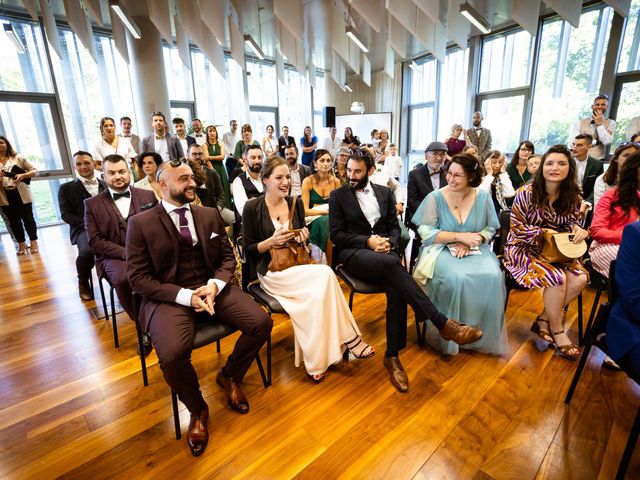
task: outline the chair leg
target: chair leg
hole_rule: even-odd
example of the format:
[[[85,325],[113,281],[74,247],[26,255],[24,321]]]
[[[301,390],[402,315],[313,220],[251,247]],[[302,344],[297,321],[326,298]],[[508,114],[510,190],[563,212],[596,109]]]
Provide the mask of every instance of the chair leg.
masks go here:
[[[263,367],[259,353],[256,356],[256,363],[263,382],[264,387],[268,389],[269,383],[268,385],[268,380]]]
[[[174,421],[176,440],[181,440],[181,432],[179,415],[178,408],[177,399],[177,395],[173,389],[171,391],[172,405]]]
[[[142,333],[139,328],[135,328],[137,332],[138,348],[140,356],[141,368],[143,379],[143,385],[148,387],[148,381],[146,365],[146,360],[144,352],[142,336]]]
[[[579,382],[580,378],[585,366],[592,347],[592,343],[589,337],[587,337],[587,341],[582,354],[579,361],[578,366],[573,378],[565,399],[565,403],[569,405],[571,401],[576,388]]]
[[[99,284],[102,302],[103,309],[106,321],[107,320],[109,320],[109,314],[107,308],[106,302],[106,298],[104,290],[103,282],[101,276],[97,279],[99,280]]]
[[[116,314],[115,305],[115,298],[114,287],[111,287],[110,290],[111,313],[115,348],[119,348],[119,342],[117,328]]]
[[[577,298],[578,304],[578,342],[579,346],[583,346],[585,338],[583,328],[583,300],[582,293],[580,293]]]
[[[627,441],[619,466],[615,479],[623,480],[626,474],[640,431],[640,407],[638,410]]]
[[[354,289],[350,289],[349,303],[349,307],[350,311],[352,311],[353,299],[355,292],[355,290]]]
[[[588,336],[591,328],[598,309],[601,295],[603,288],[602,281],[597,288],[595,297],[593,302],[591,311],[586,325],[584,334],[585,338]]]
[[[271,343],[271,339],[270,335],[266,342],[267,344],[267,375],[268,385],[271,386],[272,384],[272,364]]]
[[[416,317],[415,321],[418,341],[418,345],[423,348],[426,342],[426,322],[427,320],[422,321],[422,322]]]

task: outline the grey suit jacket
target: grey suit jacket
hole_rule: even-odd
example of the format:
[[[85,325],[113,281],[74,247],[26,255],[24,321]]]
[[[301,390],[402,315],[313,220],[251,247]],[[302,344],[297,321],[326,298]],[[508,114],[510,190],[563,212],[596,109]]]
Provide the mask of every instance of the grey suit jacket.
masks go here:
[[[467,143],[471,143],[477,147],[479,153],[484,160],[486,156],[491,149],[492,145],[492,138],[490,130],[484,127],[483,127],[480,135],[477,134],[475,128],[472,127],[466,131],[466,137]]]
[[[167,143],[170,160],[180,159],[184,157],[184,153],[180,142],[177,136],[171,135],[167,133],[165,136]],[[155,152],[154,139],[154,134],[151,134],[143,139],[142,146],[142,152]]]

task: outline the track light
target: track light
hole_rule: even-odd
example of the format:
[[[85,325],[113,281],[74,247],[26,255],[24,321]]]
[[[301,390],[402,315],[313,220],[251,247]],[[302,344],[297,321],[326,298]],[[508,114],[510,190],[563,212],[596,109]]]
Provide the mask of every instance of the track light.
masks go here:
[[[135,39],[141,39],[141,32],[135,21],[128,15],[121,4],[119,0],[109,0],[109,5],[113,10],[130,33]]]
[[[467,2],[465,2],[460,5],[460,13],[464,16],[475,26],[479,29],[482,33],[487,34],[491,32],[491,27],[487,20]]]
[[[352,88],[347,84],[344,85],[344,86],[347,91],[352,92],[353,92]]]
[[[8,23],[4,23],[3,26],[4,32],[9,39],[14,45],[18,53],[23,54],[26,52],[25,47],[21,40],[17,35],[12,25]]]
[[[416,62],[412,60],[410,64],[409,62],[409,68],[411,68],[414,72],[419,73],[419,67]]]
[[[347,26],[345,30],[346,35],[365,53],[369,53],[369,50],[360,39],[357,35],[357,33],[353,26]]]
[[[255,41],[251,35],[247,34],[244,35],[244,40],[245,44],[249,47],[260,60],[264,60],[265,56],[261,48],[260,47]]]

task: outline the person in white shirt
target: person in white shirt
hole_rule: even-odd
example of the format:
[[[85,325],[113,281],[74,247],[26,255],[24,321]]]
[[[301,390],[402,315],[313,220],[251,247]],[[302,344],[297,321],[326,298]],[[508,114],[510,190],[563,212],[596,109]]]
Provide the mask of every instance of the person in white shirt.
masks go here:
[[[342,138],[337,136],[337,130],[335,126],[330,127],[330,135],[324,140],[323,144],[323,148],[329,152],[334,159],[342,145]]]
[[[233,156],[234,150],[237,142],[243,139],[237,130],[238,124],[236,120],[231,120],[230,125],[230,131],[224,133],[222,139],[225,146],[225,150],[228,154],[228,156]]]
[[[605,147],[611,145],[617,124],[614,120],[608,118],[604,115],[608,107],[608,95],[598,95],[591,106],[592,112],[591,116],[579,120],[572,128],[569,144],[580,134],[589,134],[593,139],[593,143],[588,153],[590,157],[599,160],[605,160]]]
[[[136,153],[140,153],[140,136],[136,135],[131,132],[132,125],[132,121],[130,117],[126,116],[120,118],[120,123],[122,132],[118,136],[129,141],[133,149]]]
[[[267,125],[266,130],[267,134],[263,138],[261,144],[264,153],[266,157],[267,157],[278,152],[278,140],[274,136],[274,127],[271,125]]]
[[[198,118],[194,118],[191,122],[192,127],[193,131],[193,137],[198,145],[203,145],[206,141],[206,136],[202,128],[202,121]]]
[[[285,158],[289,165],[291,178],[290,181],[290,195],[293,197],[300,197],[302,194],[302,183],[307,176],[311,175],[311,169],[307,166],[303,165],[298,162],[298,150],[296,145],[290,145],[285,148]]]
[[[244,148],[243,158],[246,170],[234,179],[232,187],[235,208],[240,216],[242,216],[244,206],[249,199],[258,197],[264,192],[264,185],[261,179],[261,173],[262,165],[264,158],[260,145],[249,144]]]
[[[402,169],[403,163],[401,158],[398,154],[398,150],[395,144],[391,143],[389,146],[389,153],[386,158],[385,163],[385,167],[390,175],[398,181],[400,180],[401,171]]]
[[[181,145],[183,153],[187,152],[190,145],[197,142],[195,138],[186,134],[186,129],[185,122],[182,118],[176,117],[172,121],[176,135]]]
[[[515,196],[515,191],[508,173],[506,170],[507,165],[506,156],[496,149],[489,152],[487,159],[484,164],[485,174],[478,188],[485,190],[490,194],[497,214],[509,208],[507,200]]]
[[[136,158],[136,153],[132,146],[130,141],[126,141],[122,137],[116,136],[115,131],[116,128],[114,119],[110,117],[103,117],[100,122],[100,126],[101,140],[97,142],[92,153],[97,170],[102,171],[102,161],[107,155],[118,154],[125,158],[130,168],[134,159]]]

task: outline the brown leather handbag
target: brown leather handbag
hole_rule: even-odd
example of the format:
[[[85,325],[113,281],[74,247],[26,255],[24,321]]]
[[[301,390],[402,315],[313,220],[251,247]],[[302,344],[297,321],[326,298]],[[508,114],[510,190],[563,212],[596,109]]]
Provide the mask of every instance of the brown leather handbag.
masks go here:
[[[302,243],[294,240],[290,240],[282,246],[270,248],[269,251],[271,256],[271,260],[268,266],[268,270],[275,272],[281,271],[296,265],[313,264],[306,242]],[[293,224],[293,220],[297,198],[293,197],[289,215],[289,229]]]
[[[559,232],[549,229],[544,229],[541,238],[541,248],[540,259],[549,263],[570,263],[584,255],[588,247],[584,240],[578,243],[573,243],[574,234],[566,232]]]

